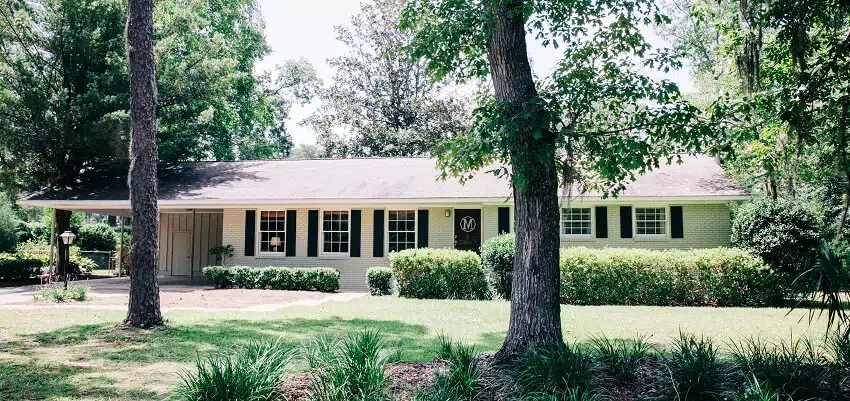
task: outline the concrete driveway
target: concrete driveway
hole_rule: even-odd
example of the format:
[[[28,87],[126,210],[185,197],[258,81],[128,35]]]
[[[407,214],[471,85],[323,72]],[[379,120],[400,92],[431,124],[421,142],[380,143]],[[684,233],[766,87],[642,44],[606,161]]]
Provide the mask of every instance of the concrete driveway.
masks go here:
[[[233,289],[214,290],[211,284],[203,280],[190,281],[184,279],[160,278],[160,302],[163,311],[174,310],[209,311],[272,311],[288,307],[302,305],[309,306],[331,301],[346,301],[362,297],[365,293],[325,293],[306,291],[288,291]],[[71,285],[84,285],[89,287],[90,300],[83,302],[75,302],[59,305],[33,302],[33,294],[42,287],[38,285],[9,288],[0,288],[0,309],[26,309],[50,306],[108,310],[126,310],[129,290],[129,277],[121,278],[97,279],[82,281],[75,281]]]

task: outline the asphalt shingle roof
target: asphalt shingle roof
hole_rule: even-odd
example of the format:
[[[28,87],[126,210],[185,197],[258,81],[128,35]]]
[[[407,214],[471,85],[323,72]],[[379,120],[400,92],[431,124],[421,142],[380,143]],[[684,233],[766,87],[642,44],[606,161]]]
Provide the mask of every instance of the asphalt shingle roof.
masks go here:
[[[301,160],[224,162],[192,162],[163,167],[160,172],[159,195],[161,200],[187,201],[202,200],[241,201],[411,199],[438,199],[453,198],[462,199],[497,198],[506,199],[511,193],[508,180],[488,174],[480,174],[462,185],[454,179],[439,180],[434,160],[426,158],[355,158]],[[748,195],[744,188],[724,174],[723,169],[708,157],[684,157],[684,164],[666,166],[637,177],[636,181],[630,183],[620,197],[732,197]],[[118,169],[112,172],[91,175],[75,186],[32,194],[22,200],[50,201],[71,200],[128,200],[126,169]]]

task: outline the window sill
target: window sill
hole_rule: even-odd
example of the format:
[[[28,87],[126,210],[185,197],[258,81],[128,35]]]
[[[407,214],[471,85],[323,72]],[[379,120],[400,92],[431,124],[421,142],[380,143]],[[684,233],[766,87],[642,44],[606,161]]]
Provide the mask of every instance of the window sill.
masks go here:
[[[350,254],[319,254],[317,258],[321,260],[333,260],[348,259],[350,258]]]
[[[285,252],[281,252],[280,254],[258,254],[254,257],[257,259],[283,259],[287,256],[285,256]]]
[[[561,239],[562,241],[571,242],[591,242],[595,239],[592,235],[588,236],[584,235],[579,236],[577,235],[561,235]]]
[[[665,235],[653,236],[637,236],[637,234],[634,238],[635,243],[636,242],[665,242],[670,240],[670,238]]]

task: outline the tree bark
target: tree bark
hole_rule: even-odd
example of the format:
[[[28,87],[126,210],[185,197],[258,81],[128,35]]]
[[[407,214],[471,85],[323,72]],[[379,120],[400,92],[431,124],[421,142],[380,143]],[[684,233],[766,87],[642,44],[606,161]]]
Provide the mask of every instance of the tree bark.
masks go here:
[[[131,138],[129,179],[131,210],[134,234],[131,238],[131,257],[134,266],[130,271],[130,287],[128,313],[124,324],[137,327],[149,327],[162,324],[157,276],[158,231],[157,176],[158,153],[156,139],[156,118],[155,114],[156,92],[153,38],[153,18],[154,0],[129,0],[127,27],[127,50],[129,61]]]
[[[54,234],[58,237],[54,239],[56,245],[57,255],[56,260],[58,277],[63,279],[66,273],[66,269],[68,256],[67,248],[68,248],[58,236],[64,232],[70,230],[71,211],[58,209],[55,211],[56,229]]]
[[[514,122],[514,137],[510,145],[516,225],[516,253],[514,262],[509,329],[504,345],[497,355],[499,361],[509,361],[537,348],[562,346],[563,342],[559,298],[559,234],[558,177],[555,162],[555,135],[549,128],[545,112],[534,102],[538,97],[528,58],[522,9],[523,0],[489,0],[492,25],[489,29],[488,44],[488,58],[496,102],[500,104],[507,120]]]

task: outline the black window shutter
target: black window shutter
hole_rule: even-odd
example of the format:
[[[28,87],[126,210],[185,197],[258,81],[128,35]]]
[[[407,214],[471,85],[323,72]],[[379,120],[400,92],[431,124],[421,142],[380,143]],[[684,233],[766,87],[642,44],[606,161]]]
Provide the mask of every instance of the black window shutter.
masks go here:
[[[498,234],[510,233],[510,207],[498,207]]]
[[[297,235],[296,230],[297,224],[297,216],[295,210],[288,210],[286,213],[286,256],[296,256],[296,241]]]
[[[384,225],[385,210],[374,210],[373,219],[373,257],[384,257]]]
[[[350,233],[350,244],[349,253],[351,257],[361,257],[361,210],[351,210]]]
[[[418,210],[418,223],[417,248],[428,248],[428,228],[429,224],[428,222],[429,210]]]
[[[620,206],[620,218],[621,234],[621,238],[633,238],[632,213],[632,206]]]
[[[683,210],[682,206],[670,206],[671,232],[671,238],[684,238],[683,225]]]
[[[596,206],[595,209],[595,231],[596,229],[595,238],[608,238],[608,226],[607,211],[607,207],[603,206]]]
[[[255,256],[255,240],[256,218],[256,210],[246,210],[245,215],[244,256]]]
[[[307,246],[308,244],[307,255],[309,257],[317,257],[318,253],[318,238],[319,216],[319,210],[308,210],[308,235]]]

